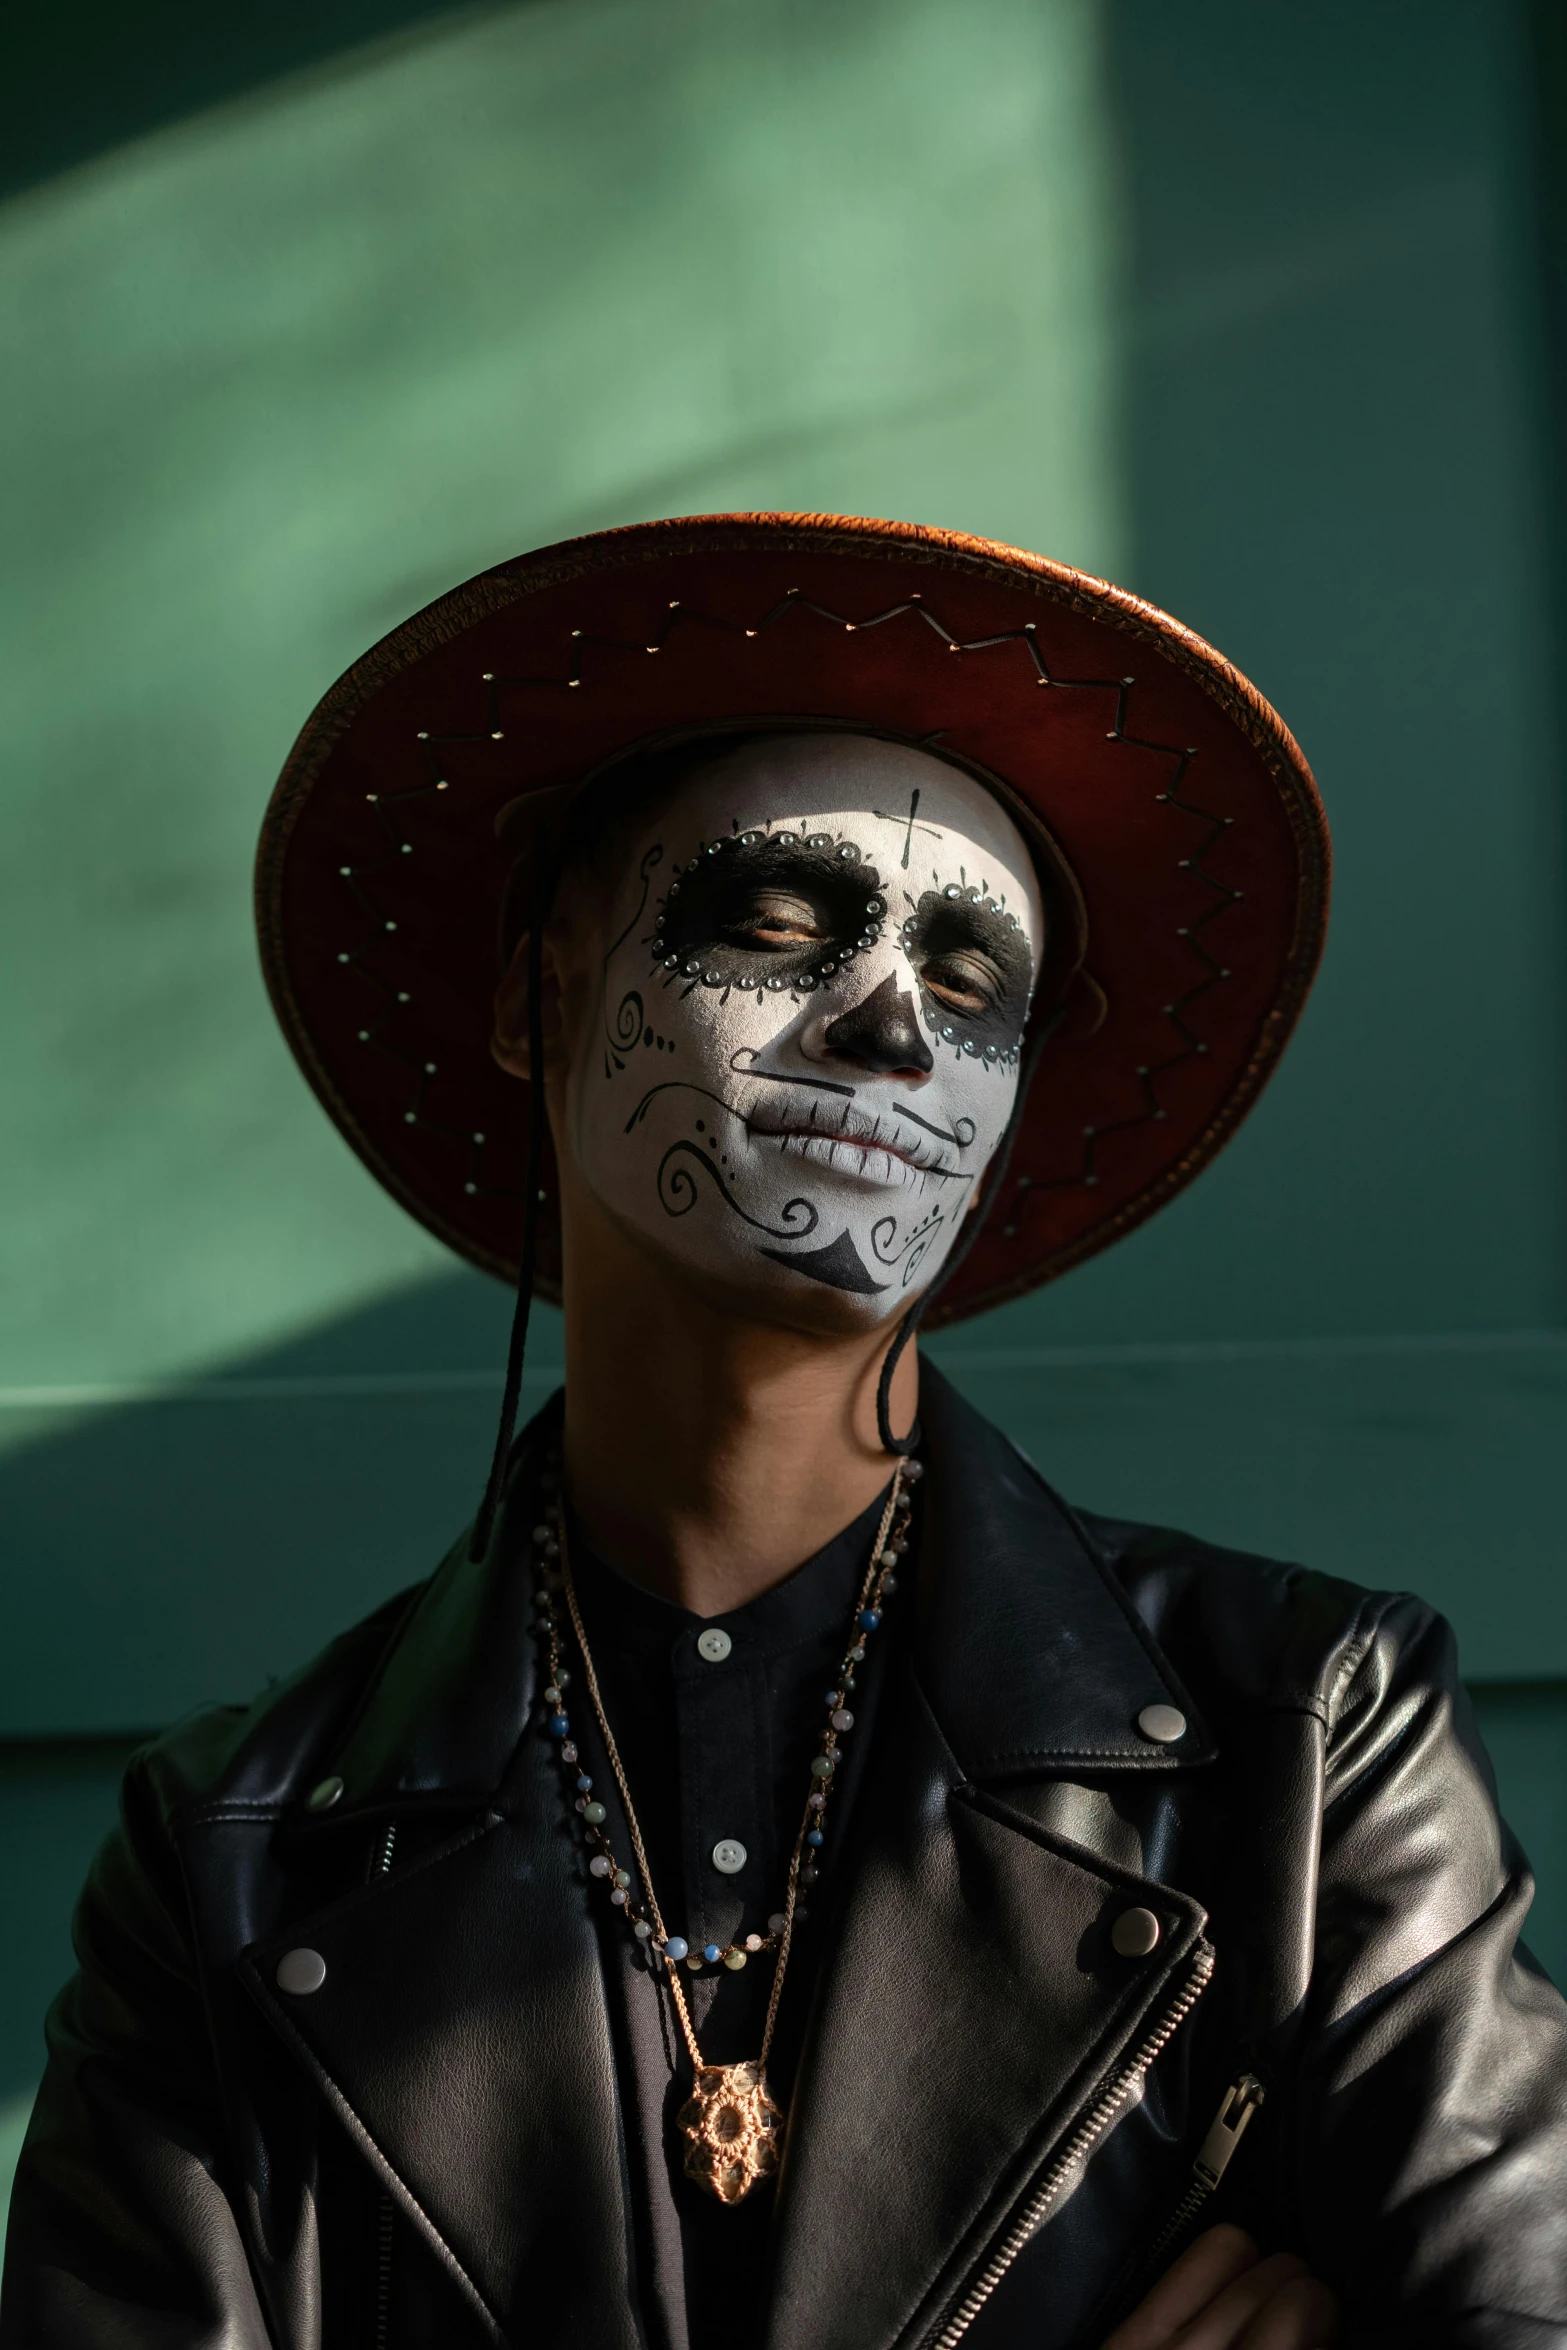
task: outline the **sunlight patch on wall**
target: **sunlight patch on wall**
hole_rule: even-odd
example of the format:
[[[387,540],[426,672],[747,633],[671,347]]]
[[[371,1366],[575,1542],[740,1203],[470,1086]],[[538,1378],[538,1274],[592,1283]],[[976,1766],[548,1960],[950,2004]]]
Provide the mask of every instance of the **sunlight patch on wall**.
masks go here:
[[[1118,551],[1109,319],[1113,264],[1090,0],[871,0],[865,6],[577,1],[504,11],[177,127],[0,212],[0,377],[6,390],[4,779],[3,1049],[8,1078],[0,1385],[153,1377],[212,1363],[434,1268],[440,1255],[345,1155],[273,1035],[250,946],[249,857],[269,784],[315,695],[379,632],[468,572],[552,536],[656,514],[751,504],[857,510],[969,527],[1113,572]]]

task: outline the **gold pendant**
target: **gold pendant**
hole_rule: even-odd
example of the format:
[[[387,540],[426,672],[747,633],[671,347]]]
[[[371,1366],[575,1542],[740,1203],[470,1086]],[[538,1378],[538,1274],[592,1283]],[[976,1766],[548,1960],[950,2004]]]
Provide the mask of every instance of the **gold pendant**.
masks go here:
[[[784,2116],[770,2094],[760,2061],[736,2064],[701,2066],[695,2072],[694,2093],[678,2114],[679,2123],[689,2141],[684,2167],[687,2175],[727,2206],[741,2201],[757,2183],[776,2173]]]

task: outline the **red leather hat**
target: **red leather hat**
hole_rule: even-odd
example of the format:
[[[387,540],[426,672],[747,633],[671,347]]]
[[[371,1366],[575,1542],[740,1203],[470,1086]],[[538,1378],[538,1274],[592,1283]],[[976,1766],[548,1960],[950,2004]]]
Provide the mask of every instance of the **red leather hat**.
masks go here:
[[[1303,1004],[1325,937],[1330,855],[1325,817],[1304,757],[1268,702],[1203,640],[1158,609],[1095,579],[1011,547],[936,530],[827,515],[757,514],[666,521],[585,537],[501,565],[447,594],[382,640],[328,692],[305,725],[272,798],[261,836],[256,893],[263,965],[279,1020],[325,1109],[373,1173],[424,1225],[475,1265],[515,1281],[521,1233],[528,1088],[496,1068],[487,1049],[508,858],[496,839],[501,810],[682,728],[828,721],[928,744],[980,773],[1048,835],[1082,897],[1091,1019],[1069,1010],[1037,1054],[1006,1171],[926,1320],[951,1321],[1027,1291],[1096,1253],[1173,1197],[1229,1138],[1275,1064]],[[559,1244],[549,1169],[536,1290],[558,1299]]]

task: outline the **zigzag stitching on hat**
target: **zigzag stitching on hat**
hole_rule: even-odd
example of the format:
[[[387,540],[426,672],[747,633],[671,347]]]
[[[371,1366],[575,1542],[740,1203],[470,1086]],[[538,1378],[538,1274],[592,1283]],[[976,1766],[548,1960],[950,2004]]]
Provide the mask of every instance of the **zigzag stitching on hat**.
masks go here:
[[[856,621],[791,589],[752,626],[706,614],[672,598],[654,640],[638,642],[573,629],[570,673],[552,676],[482,674],[490,726],[481,731],[418,736],[431,780],[404,792],[366,795],[387,843],[387,854],[341,871],[371,929],[352,950],[338,954],[340,963],[352,965],[392,1000],[385,1018],[396,1017],[411,998],[385,980],[364,957],[376,933],[395,929],[362,882],[414,848],[390,821],[391,808],[452,788],[436,747],[504,741],[501,689],[578,690],[582,684],[582,655],[589,647],[625,654],[662,652],[677,627],[693,625],[754,640],[795,611],[808,612],[847,633],[861,633],[912,612],[956,655],[1021,643],[1030,655],[1037,685],[1056,690],[1115,692],[1115,718],[1106,738],[1172,758],[1176,763],[1171,784],[1155,798],[1208,827],[1195,854],[1178,862],[1217,894],[1213,906],[1178,932],[1205,967],[1205,975],[1163,1009],[1182,1041],[1182,1050],[1136,1071],[1145,1104],[1141,1110],[1103,1126],[1084,1129],[1080,1166],[1071,1176],[1013,1178],[1011,1220],[1002,1228],[1004,1238],[1015,1238],[1030,1193],[1098,1186],[1098,1149],[1107,1138],[1169,1116],[1158,1090],[1158,1079],[1209,1050],[1185,1017],[1188,1008],[1231,974],[1207,948],[1199,933],[1244,895],[1206,870],[1205,858],[1234,819],[1217,815],[1180,796],[1194,751],[1129,733],[1126,722],[1135,679],[1056,677],[1037,643],[1036,623],[970,641],[956,637],[917,594]],[[415,1097],[403,1120],[468,1148],[467,1196],[496,1194],[476,1180],[483,1135],[468,1136],[424,1114],[424,1097],[436,1068],[384,1042],[379,1021],[359,1033],[361,1040],[419,1071]]]
[[[1064,690],[1115,690],[1118,695],[1117,724],[1123,715],[1124,695],[1134,679],[1058,678],[1051,673],[1037,644],[1036,624],[970,641],[957,638],[916,594],[859,620],[851,619],[791,589],[752,626],[703,613],[674,598],[668,605],[666,617],[651,642],[617,638],[580,630],[571,631],[572,659],[568,674],[552,676],[484,674],[491,727],[488,739],[505,739],[499,695],[502,688],[573,690],[583,685],[582,654],[590,648],[633,654],[662,652],[677,626],[694,625],[749,639],[756,639],[793,611],[807,611],[847,633],[862,633],[912,611],[955,653],[972,652],[1015,642],[1024,644],[1030,652],[1038,683]],[[478,734],[435,738],[444,741],[478,741],[486,738]]]
[[[1056,1178],[1016,1177],[1011,1220],[1002,1229],[1003,1238],[1017,1237],[1019,1215],[1026,1211],[1028,1193],[1098,1185],[1097,1152],[1105,1138],[1169,1117],[1157,1087],[1160,1078],[1209,1050],[1185,1018],[1186,1009],[1232,974],[1208,949],[1199,933],[1245,894],[1208,873],[1203,861],[1235,819],[1217,815],[1180,796],[1188,767],[1196,752],[1117,731],[1117,738],[1135,747],[1161,752],[1177,760],[1172,783],[1155,798],[1206,825],[1208,832],[1194,856],[1179,860],[1180,865],[1216,892],[1218,901],[1191,924],[1180,926],[1177,933],[1206,966],[1206,975],[1161,1009],[1182,1039],[1182,1049],[1158,1063],[1136,1068],[1144,1099],[1143,1110],[1099,1127],[1084,1129],[1084,1154],[1078,1173]]]

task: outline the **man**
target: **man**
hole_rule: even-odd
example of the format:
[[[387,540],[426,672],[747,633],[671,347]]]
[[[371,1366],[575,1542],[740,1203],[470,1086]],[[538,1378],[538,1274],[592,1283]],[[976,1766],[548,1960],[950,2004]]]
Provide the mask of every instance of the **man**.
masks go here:
[[[132,1767],[122,1828],[93,1871],[13,2215],[5,2347],[517,2344],[740,2350],[1299,2350],[1567,2343],[1567,2017],[1515,1942],[1530,1882],[1495,1813],[1444,1628],[1422,1607],[1145,1528],[1079,1517],[917,1357],[914,1323],[1019,1293],[1147,1215],[1217,1149],[1279,1054],[1321,944],[1326,838],[1305,764],[1266,704],[1196,638],[1128,597],[1009,550],[893,527],[775,516],[657,526],[552,550],[460,589],[366,658],[311,720],[273,804],[260,874],[264,950],[279,1012],[331,1114],[392,1191],[475,1261],[523,1275],[505,1424],[480,1518],[430,1582],[392,1602],[279,1692],[171,1733]],[[565,1395],[509,1442],[533,1285],[565,1301]]]

